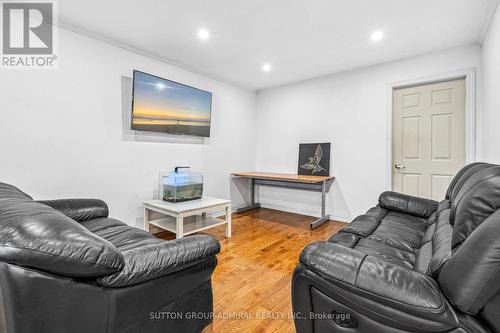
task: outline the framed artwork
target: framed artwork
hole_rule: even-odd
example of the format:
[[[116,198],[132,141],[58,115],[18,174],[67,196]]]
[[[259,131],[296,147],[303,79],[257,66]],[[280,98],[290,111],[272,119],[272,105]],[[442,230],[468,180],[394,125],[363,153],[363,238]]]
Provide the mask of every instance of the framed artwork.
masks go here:
[[[331,143],[300,143],[299,146],[298,173],[300,175],[330,176],[330,153]]]

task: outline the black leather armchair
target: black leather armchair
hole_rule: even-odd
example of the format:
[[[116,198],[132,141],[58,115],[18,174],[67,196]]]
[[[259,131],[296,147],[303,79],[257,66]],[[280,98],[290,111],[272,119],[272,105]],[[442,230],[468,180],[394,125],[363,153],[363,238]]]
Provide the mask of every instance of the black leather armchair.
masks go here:
[[[292,284],[292,298],[297,333],[333,332],[500,332],[500,166],[483,163],[474,163],[463,168],[453,180],[443,201],[439,202],[392,192],[385,192],[380,196],[378,205],[356,219],[340,232],[325,242],[318,242],[308,245],[302,252],[299,263],[294,272]]]
[[[216,255],[220,249],[219,241],[209,236],[194,236],[171,241],[163,241],[142,230],[127,225],[119,221],[108,217],[108,207],[103,201],[92,199],[69,199],[38,202],[11,185],[0,183],[0,331],[12,333],[35,332],[199,332],[212,321],[212,299],[211,276],[217,262]]]

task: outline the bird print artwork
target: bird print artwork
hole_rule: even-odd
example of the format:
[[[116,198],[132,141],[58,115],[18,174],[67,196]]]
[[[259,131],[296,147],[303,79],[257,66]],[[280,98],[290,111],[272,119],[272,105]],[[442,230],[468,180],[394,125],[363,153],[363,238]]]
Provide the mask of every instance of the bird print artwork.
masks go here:
[[[320,164],[321,161],[323,156],[323,151],[321,147],[322,146],[318,144],[314,154],[312,157],[308,157],[308,162],[304,164],[300,165],[300,167],[306,170],[312,170],[311,173],[313,174],[318,173],[325,170]]]
[[[330,162],[330,157],[331,143],[327,142],[322,143],[299,143],[299,153],[297,167],[297,171],[298,175],[329,176]]]

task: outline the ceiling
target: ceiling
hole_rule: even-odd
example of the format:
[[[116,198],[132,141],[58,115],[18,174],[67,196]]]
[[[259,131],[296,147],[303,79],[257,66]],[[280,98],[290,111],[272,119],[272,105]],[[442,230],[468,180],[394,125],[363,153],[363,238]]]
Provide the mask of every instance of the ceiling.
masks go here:
[[[326,0],[159,0],[59,0],[59,19],[63,27],[102,38],[205,75],[250,89],[260,89],[425,53],[471,43],[481,43],[498,0]],[[377,30],[383,30],[385,37],[379,42],[375,43],[370,40],[370,35]],[[204,42],[197,37],[200,27],[210,31],[210,37]],[[264,63],[270,63],[272,68],[268,73],[261,70]]]

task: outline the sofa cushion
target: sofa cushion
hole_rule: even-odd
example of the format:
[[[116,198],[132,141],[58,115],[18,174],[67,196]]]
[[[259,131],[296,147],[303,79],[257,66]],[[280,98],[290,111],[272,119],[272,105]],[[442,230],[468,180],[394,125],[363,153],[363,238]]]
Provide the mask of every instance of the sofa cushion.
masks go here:
[[[0,260],[13,264],[37,269],[64,276],[76,278],[83,278],[96,277],[116,272],[124,266],[123,258],[116,248],[110,243],[92,233],[75,221],[46,205],[32,201],[31,199],[8,198],[0,200]]]
[[[160,239],[141,229],[133,227],[113,218],[104,217],[106,218],[98,218],[80,222],[81,225],[88,229],[88,230],[111,243],[121,252],[153,244],[159,244],[165,242],[164,240]]]
[[[358,251],[367,255],[373,256],[409,269],[413,268],[416,259],[416,255],[412,252],[409,252],[392,247],[378,241],[371,239],[366,238],[364,239],[360,239],[357,243],[353,248]]]
[[[379,205],[368,210],[366,214],[359,216],[340,232],[332,236],[328,241],[334,243],[355,249],[364,254],[374,256],[403,267],[425,273],[431,260],[433,252],[431,240],[434,234],[437,210],[449,206],[448,202],[441,203],[431,200],[418,198],[392,192],[386,192],[380,196]]]
[[[427,226],[426,220],[411,215],[395,212],[389,212],[381,221],[378,227],[369,237],[369,238],[377,240],[391,246],[405,251],[414,252],[421,246],[423,237]]]
[[[358,216],[346,227],[340,233],[348,233],[356,235],[362,238],[368,238],[384,244],[391,247],[405,251],[416,253],[422,244],[422,239],[428,226],[428,220],[426,219],[407,214],[392,211],[379,207],[373,207],[366,214]]]

